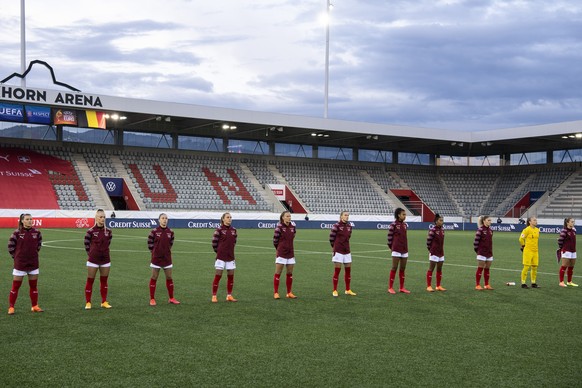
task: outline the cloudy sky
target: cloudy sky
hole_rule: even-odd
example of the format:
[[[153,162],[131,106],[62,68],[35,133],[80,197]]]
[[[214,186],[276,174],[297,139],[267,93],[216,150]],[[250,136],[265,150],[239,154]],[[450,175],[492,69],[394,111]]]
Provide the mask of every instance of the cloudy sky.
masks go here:
[[[582,119],[582,3],[578,0],[525,0],[521,1],[483,0],[334,0],[330,28],[330,63],[329,118],[465,130],[493,129]],[[122,0],[27,0],[27,60],[41,59],[52,65],[59,80],[91,93],[323,117],[325,54],[325,0]],[[20,70],[20,0],[0,0],[0,78]],[[47,71],[39,69],[28,78],[28,86],[51,88]]]

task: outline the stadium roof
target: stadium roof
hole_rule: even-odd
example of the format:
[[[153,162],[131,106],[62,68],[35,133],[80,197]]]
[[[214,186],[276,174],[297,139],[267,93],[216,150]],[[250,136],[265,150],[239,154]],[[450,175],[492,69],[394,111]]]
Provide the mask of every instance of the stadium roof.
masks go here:
[[[75,91],[62,91],[31,88],[22,89],[16,86],[0,84],[0,102],[12,102],[105,111],[127,117],[123,121],[107,120],[107,129],[117,128],[140,132],[168,133],[182,135],[205,136],[250,140],[272,141],[323,146],[346,147],[457,156],[475,156],[582,148],[582,139],[574,136],[582,131],[582,121],[560,123],[482,131],[463,131],[350,121],[215,107],[89,94]]]

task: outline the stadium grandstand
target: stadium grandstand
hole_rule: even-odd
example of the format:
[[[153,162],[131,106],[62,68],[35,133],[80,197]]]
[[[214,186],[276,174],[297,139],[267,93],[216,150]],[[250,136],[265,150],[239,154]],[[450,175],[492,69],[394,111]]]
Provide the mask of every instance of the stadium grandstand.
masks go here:
[[[0,209],[35,209],[86,212],[99,208],[117,212],[132,211],[217,212],[226,210],[253,213],[278,213],[285,208],[302,215],[336,215],[342,208],[361,216],[385,216],[400,206],[418,220],[431,221],[435,212],[460,220],[469,220],[481,214],[517,220],[532,213],[546,219],[559,219],[569,215],[580,219],[582,212],[582,121],[485,131],[455,131],[336,120],[88,94],[77,91],[24,88],[6,82],[0,84],[0,177]]]

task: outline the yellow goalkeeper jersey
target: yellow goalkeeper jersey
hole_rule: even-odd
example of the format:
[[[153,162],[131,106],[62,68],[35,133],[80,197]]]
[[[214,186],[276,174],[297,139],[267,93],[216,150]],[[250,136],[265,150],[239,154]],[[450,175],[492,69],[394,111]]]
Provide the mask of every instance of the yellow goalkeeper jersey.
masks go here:
[[[519,241],[522,246],[525,246],[524,251],[534,252],[538,252],[539,248],[539,236],[540,232],[538,227],[527,226],[522,232],[519,238]]]

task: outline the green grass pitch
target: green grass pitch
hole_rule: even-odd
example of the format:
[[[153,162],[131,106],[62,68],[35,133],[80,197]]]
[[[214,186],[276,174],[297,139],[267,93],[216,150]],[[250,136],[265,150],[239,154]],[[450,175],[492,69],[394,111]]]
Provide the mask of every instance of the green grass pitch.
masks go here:
[[[22,285],[14,316],[7,316],[12,264],[5,247],[0,253],[0,334],[2,343],[0,381],[1,386],[111,387],[116,386],[162,387],[207,386],[353,386],[447,386],[464,387],[487,386],[527,386],[570,387],[581,385],[582,288],[558,288],[555,235],[540,236],[541,260],[538,281],[542,289],[520,289],[521,257],[516,233],[495,233],[491,292],[474,291],[475,258],[472,232],[446,232],[443,284],[447,292],[426,293],[425,274],[427,269],[426,232],[409,232],[410,255],[406,283],[411,295],[386,293],[389,265],[385,231],[354,231],[351,242],[353,258],[352,289],[359,294],[355,298],[343,295],[343,270],[340,280],[340,298],[331,297],[332,263],[327,231],[299,230],[296,239],[296,259],[294,290],[299,300],[272,300],[274,253],[271,230],[239,230],[234,294],[239,303],[224,303],[226,276],[221,281],[218,304],[210,303],[214,256],[210,245],[212,230],[177,230],[173,252],[176,298],[182,302],[180,306],[168,305],[163,274],[157,284],[158,307],[148,306],[149,257],[146,244],[147,230],[114,230],[111,277],[109,283],[111,310],[100,309],[98,279],[94,287],[92,311],[83,310],[86,272],[82,230],[43,230],[39,292],[44,314],[31,314],[27,282]],[[0,230],[0,240],[6,244],[11,230]],[[285,284],[283,276],[280,289],[284,294]],[[517,287],[504,285],[515,280]]]

